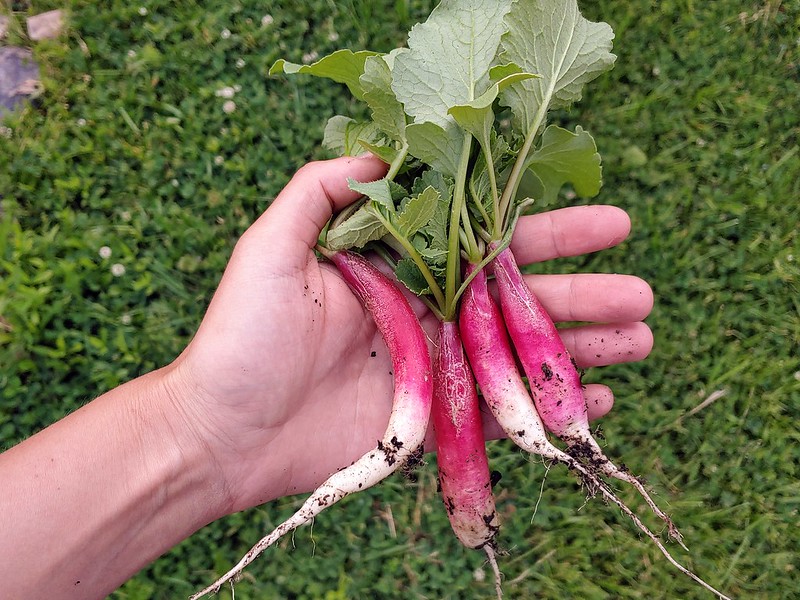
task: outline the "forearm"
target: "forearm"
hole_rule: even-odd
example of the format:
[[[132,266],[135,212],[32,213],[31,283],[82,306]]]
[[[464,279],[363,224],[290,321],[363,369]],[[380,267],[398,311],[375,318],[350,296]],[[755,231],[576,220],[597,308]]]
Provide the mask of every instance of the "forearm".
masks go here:
[[[160,371],[132,381],[106,394],[0,456],[0,582],[17,598],[103,598],[160,554],[223,513],[226,500],[216,468],[184,422]]]

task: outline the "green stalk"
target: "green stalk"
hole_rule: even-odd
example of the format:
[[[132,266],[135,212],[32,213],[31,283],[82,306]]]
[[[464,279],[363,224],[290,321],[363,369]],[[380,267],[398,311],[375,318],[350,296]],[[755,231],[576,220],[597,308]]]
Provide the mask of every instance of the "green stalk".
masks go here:
[[[490,145],[491,141],[487,140],[488,144],[484,149],[492,194],[493,210],[493,224],[487,223],[487,227],[491,227],[493,233],[496,238],[503,234],[501,232],[502,226],[502,214],[500,208],[500,201],[498,197],[498,189],[493,157]]]
[[[509,208],[513,198],[515,197],[520,183],[522,173],[526,163],[528,154],[533,143],[535,135],[538,130],[545,115],[544,104],[540,106],[533,124],[527,134],[523,145],[518,154],[500,201],[500,207],[499,211],[501,223],[506,221]],[[494,234],[497,235],[498,229],[496,225]]]
[[[551,84],[551,90],[549,90],[545,101],[541,102],[533,123],[526,135],[523,145],[518,154],[514,164],[500,201],[500,213],[502,222],[507,222],[510,205],[518,190],[522,174],[531,148],[535,137],[545,118],[547,112],[547,108],[552,91],[553,84]]]
[[[462,230],[464,235],[463,234],[462,244],[468,256],[472,257],[477,255],[479,251],[478,243],[470,219],[469,210],[466,202],[462,204],[461,219],[463,226]]]
[[[430,270],[425,262],[411,242],[407,239],[381,214],[379,210],[374,210],[373,213],[384,226],[392,237],[401,244],[403,248],[418,267],[429,286],[434,297],[440,308],[440,312],[444,314],[447,305],[443,294]]]
[[[407,142],[404,142],[403,145],[399,151],[398,155],[395,159],[391,164],[387,173],[386,178],[391,181],[397,174],[402,167],[407,156],[409,151],[409,146]]]
[[[456,177],[453,202],[451,207],[448,237],[448,252],[446,270],[445,299],[444,310],[445,319],[450,320],[454,319],[456,307],[455,298],[460,278],[460,239],[459,234],[461,218],[461,211],[466,197],[465,190],[472,140],[472,135],[466,135],[463,143],[458,172]]]

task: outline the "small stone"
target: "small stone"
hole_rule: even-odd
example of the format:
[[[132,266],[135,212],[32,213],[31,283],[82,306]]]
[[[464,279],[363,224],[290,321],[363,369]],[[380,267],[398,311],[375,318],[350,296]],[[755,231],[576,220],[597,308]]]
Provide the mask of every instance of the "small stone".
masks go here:
[[[0,48],[0,115],[15,108],[28,98],[37,95],[41,88],[39,69],[30,51],[26,49],[13,47]]]
[[[35,41],[57,38],[62,32],[64,27],[64,11],[60,10],[53,10],[28,18],[27,21],[28,34],[30,38]]]

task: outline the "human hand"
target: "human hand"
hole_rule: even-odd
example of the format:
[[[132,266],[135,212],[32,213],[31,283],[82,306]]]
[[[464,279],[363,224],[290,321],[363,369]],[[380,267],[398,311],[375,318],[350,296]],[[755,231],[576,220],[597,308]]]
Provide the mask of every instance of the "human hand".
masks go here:
[[[239,241],[202,324],[186,351],[165,372],[180,414],[218,467],[228,493],[220,516],[285,495],[312,490],[331,473],[361,456],[382,436],[391,408],[393,382],[389,355],[371,319],[331,264],[317,262],[313,249],[320,231],[331,215],[359,197],[346,186],[348,176],[360,181],[374,180],[385,174],[386,165],[372,157],[311,163],[301,169],[264,214],[248,230]],[[653,340],[649,329],[641,321],[652,308],[652,295],[647,284],[634,276],[588,275],[529,276],[527,280],[555,321],[597,322],[564,331],[564,341],[581,368],[641,359],[649,353]],[[570,208],[523,218],[518,224],[512,247],[521,265],[613,247],[627,236],[631,224],[624,211],[606,206]],[[590,385],[586,390],[592,419],[608,412],[614,399],[606,386]],[[435,331],[435,319],[416,298],[409,298],[427,331]],[[500,430],[489,422],[486,435],[496,437]]]

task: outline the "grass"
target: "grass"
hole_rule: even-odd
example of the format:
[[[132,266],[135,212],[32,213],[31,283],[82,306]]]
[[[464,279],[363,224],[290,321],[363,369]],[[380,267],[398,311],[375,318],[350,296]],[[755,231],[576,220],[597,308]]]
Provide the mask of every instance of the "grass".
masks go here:
[[[33,106],[6,120],[0,142],[0,438],[9,447],[107,389],[175,358],[197,326],[235,240],[302,163],[318,156],[324,120],[333,113],[357,114],[345,90],[321,82],[265,78],[266,69],[279,56],[298,61],[308,52],[326,53],[340,47],[388,50],[402,43],[405,31],[430,10],[430,1],[269,2],[271,24],[262,26],[263,2],[145,2],[130,4],[114,0],[101,6],[81,0],[70,3],[71,27],[62,39],[34,46],[45,77],[45,90]],[[583,101],[557,119],[591,130],[603,155],[605,184],[598,201],[619,205],[631,213],[634,233],[621,247],[596,255],[542,265],[542,271],[621,271],[645,277],[655,289],[656,307],[648,320],[657,340],[652,356],[638,364],[590,370],[586,378],[611,384],[619,401],[602,425],[610,453],[644,476],[683,529],[692,554],[675,554],[734,598],[794,598],[797,578],[800,441],[800,240],[797,232],[800,219],[800,7],[792,2],[601,0],[581,3],[587,16],[609,22],[616,31],[617,68],[591,85]],[[437,497],[432,463],[412,481],[396,478],[333,509],[253,565],[237,588],[236,598],[489,598],[492,578],[479,553],[464,551],[453,538]],[[500,442],[489,445],[493,467],[504,474],[496,493],[504,517],[502,566],[509,598],[709,598],[674,570],[614,509],[583,499],[569,476],[541,465]],[[117,600],[183,597],[232,564],[261,534],[294,510],[298,499],[288,498],[212,524],[152,564],[111,596]],[[16,20],[61,4],[33,1],[12,3]],[[217,89],[239,85],[234,113],[225,114]],[[22,27],[14,27],[15,43],[27,44]]]

